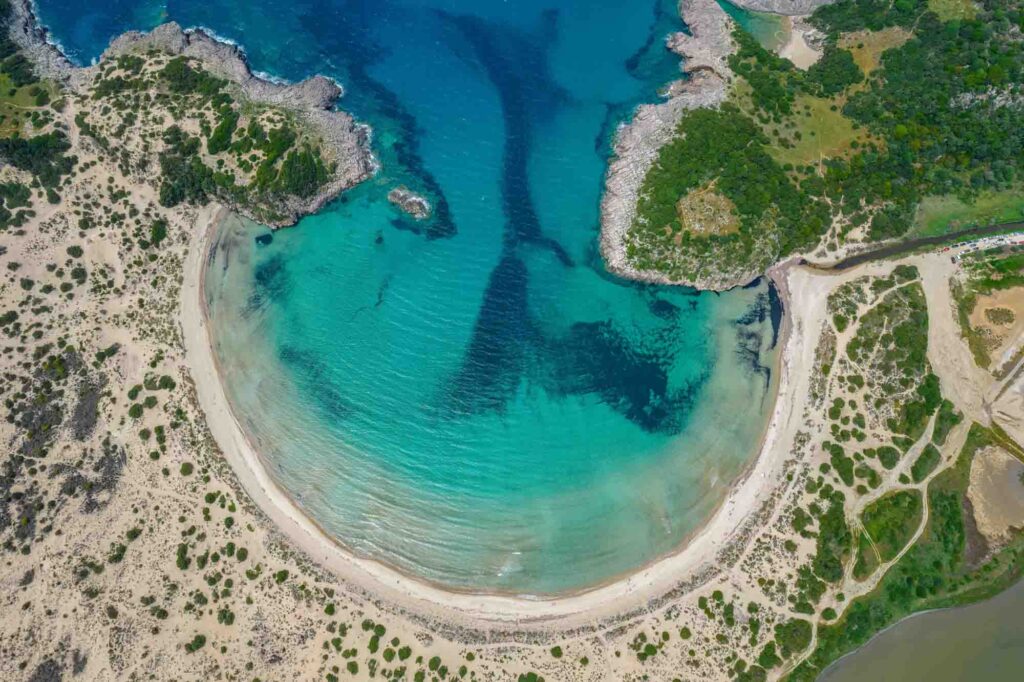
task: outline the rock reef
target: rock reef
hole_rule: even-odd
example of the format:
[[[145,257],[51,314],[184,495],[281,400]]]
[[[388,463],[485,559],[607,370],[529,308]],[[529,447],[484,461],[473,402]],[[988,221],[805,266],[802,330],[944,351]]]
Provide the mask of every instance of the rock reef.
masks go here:
[[[405,213],[417,220],[421,220],[429,218],[432,212],[432,207],[427,199],[413,192],[403,185],[401,185],[392,189],[387,196],[388,201],[395,205]]]

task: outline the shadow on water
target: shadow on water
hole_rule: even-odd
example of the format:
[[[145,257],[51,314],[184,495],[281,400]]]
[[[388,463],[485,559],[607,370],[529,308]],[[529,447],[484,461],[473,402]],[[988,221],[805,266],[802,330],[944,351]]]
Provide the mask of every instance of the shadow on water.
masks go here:
[[[557,30],[557,11],[544,12],[536,34],[495,28],[480,18],[440,13],[472,47],[473,54],[499,93],[506,132],[502,184],[503,207],[506,216],[501,260],[490,275],[471,341],[460,369],[444,393],[444,404],[453,415],[503,409],[526,375],[556,395],[598,394],[607,404],[647,431],[679,432],[683,425],[683,417],[709,374],[681,389],[670,390],[668,373],[675,358],[669,344],[647,339],[650,350],[641,350],[609,322],[577,322],[564,339],[546,339],[531,317],[528,301],[529,273],[519,248],[528,245],[548,250],[568,269],[576,266],[564,248],[555,240],[545,236],[531,198],[528,164],[531,147],[531,122],[551,113],[567,96],[548,75],[546,47]],[[657,310],[670,319],[675,306],[663,300]]]

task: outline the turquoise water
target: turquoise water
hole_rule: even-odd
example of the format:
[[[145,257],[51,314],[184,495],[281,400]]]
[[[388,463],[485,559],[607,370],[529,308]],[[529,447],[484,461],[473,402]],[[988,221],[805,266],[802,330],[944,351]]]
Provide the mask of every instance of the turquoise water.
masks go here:
[[[72,57],[88,63],[115,33],[168,19],[205,27],[243,44],[255,68],[291,80],[318,71],[335,77],[348,88],[341,105],[371,125],[384,171],[295,228],[275,233],[231,219],[207,278],[211,318],[229,397],[276,478],[318,522],[348,547],[422,577],[458,588],[540,594],[574,590],[609,580],[675,549],[708,516],[755,450],[771,403],[777,301],[765,283],[722,295],[628,283],[607,275],[597,252],[598,206],[609,141],[618,123],[678,73],[678,60],[663,49],[663,36],[681,28],[673,2],[575,1],[238,2],[112,3],[97,8],[63,0],[40,0],[41,17]],[[429,195],[439,210],[426,225],[403,218],[383,197],[398,182]]]
[[[776,50],[787,42],[789,38],[789,19],[780,15],[753,11],[738,7],[725,0],[718,0],[719,4],[728,15],[737,22],[737,24],[751,34],[765,49]]]

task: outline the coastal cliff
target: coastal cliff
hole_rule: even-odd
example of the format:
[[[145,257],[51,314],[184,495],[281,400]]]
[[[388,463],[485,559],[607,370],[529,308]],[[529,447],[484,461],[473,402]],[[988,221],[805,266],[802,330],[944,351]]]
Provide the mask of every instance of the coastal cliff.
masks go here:
[[[659,273],[641,270],[632,265],[627,258],[626,236],[635,219],[641,186],[661,147],[673,137],[681,116],[688,110],[717,107],[725,100],[731,75],[727,61],[735,47],[731,36],[732,22],[716,0],[681,0],[680,12],[690,32],[672,34],[666,41],[667,47],[683,58],[682,71],[687,77],[669,84],[666,101],[656,104],[640,105],[630,122],[620,126],[615,138],[612,157],[605,178],[605,189],[601,204],[601,229],[600,250],[610,271],[625,278],[658,283],[678,283]],[[707,281],[686,282],[700,288],[721,288],[730,282]]]

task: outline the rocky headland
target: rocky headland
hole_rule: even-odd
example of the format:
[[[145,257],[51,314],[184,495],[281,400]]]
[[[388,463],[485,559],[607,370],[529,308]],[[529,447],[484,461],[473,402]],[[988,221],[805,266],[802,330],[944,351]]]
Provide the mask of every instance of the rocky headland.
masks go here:
[[[249,103],[289,112],[314,138],[325,162],[332,168],[330,176],[309,196],[281,193],[274,195],[274,212],[257,211],[247,202],[222,193],[218,198],[239,213],[273,227],[291,226],[301,217],[315,212],[343,191],[372,176],[379,167],[370,147],[371,131],[369,127],[354,120],[352,116],[335,107],[344,90],[335,81],[318,74],[297,83],[274,82],[253,74],[243,49],[236,45],[218,40],[199,29],[184,29],[175,22],[168,22],[148,32],[129,31],[114,39],[94,66],[77,67],[52,43],[34,15],[31,0],[19,0],[12,4],[12,36],[35,66],[40,77],[58,82],[74,93],[86,92],[95,83],[101,65],[123,56],[154,51],[173,57],[179,56],[194,60],[215,76],[224,79],[238,89],[240,98]]]
[[[601,230],[600,249],[608,269],[617,275],[631,279],[661,283],[675,283],[658,273],[639,270],[628,262],[626,248],[627,233],[634,221],[641,186],[661,147],[673,137],[682,114],[687,110],[719,106],[725,99],[731,78],[727,60],[734,49],[731,20],[715,0],[681,0],[680,12],[690,32],[672,34],[666,41],[667,47],[684,59],[681,68],[686,77],[670,84],[666,91],[667,99],[662,103],[641,105],[630,122],[619,126],[605,180],[605,189],[601,204]],[[690,283],[700,288],[720,288],[721,283],[708,281]]]

